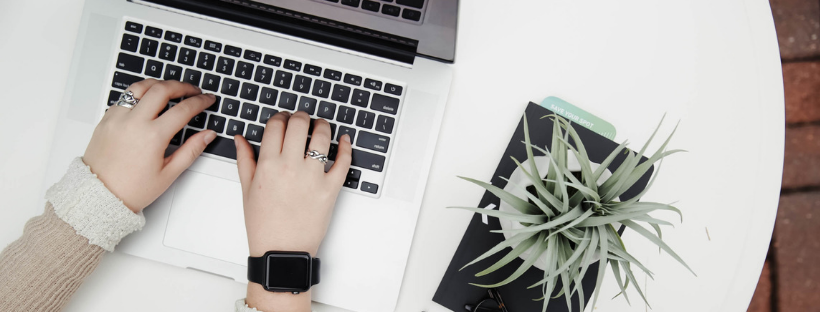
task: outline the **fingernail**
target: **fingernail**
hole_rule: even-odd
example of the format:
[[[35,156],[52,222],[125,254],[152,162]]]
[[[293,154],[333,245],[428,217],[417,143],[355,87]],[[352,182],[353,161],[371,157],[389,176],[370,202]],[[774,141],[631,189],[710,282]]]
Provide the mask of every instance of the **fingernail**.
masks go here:
[[[217,134],[213,131],[211,130],[203,138],[206,145],[209,144],[216,138]]]
[[[346,134],[344,135],[343,136],[343,140],[346,142],[350,143],[350,136]]]

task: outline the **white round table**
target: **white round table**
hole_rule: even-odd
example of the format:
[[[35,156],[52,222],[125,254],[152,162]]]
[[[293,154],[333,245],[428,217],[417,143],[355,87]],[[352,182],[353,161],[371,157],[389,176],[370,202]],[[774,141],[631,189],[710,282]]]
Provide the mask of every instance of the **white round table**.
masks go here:
[[[527,103],[553,94],[611,122],[618,130],[616,141],[629,140],[634,148],[644,143],[664,113],[668,116],[660,135],[666,136],[678,120],[681,124],[670,146],[690,151],[670,157],[646,200],[673,202],[684,212],[684,222],[664,232],[664,238],[699,275],[695,278],[672,259],[636,235],[624,235],[628,249],[657,274],[643,285],[654,311],[746,311],[766,256],[776,214],[782,167],[784,136],[784,102],[778,46],[769,4],[766,0],[666,2],[644,0],[606,1],[462,1],[454,81],[403,284],[397,311],[447,311],[430,301],[472,215],[444,206],[477,204],[483,190],[456,178],[458,174],[488,181]],[[0,247],[18,238],[27,219],[42,212],[45,168],[83,4],[81,0],[7,1],[0,5],[0,110],[7,133],[0,140]],[[175,310],[230,311],[235,300],[244,296],[245,284],[116,253],[108,255],[78,292],[65,311],[120,311]],[[634,293],[631,308],[622,298],[608,299],[619,292],[610,274],[604,283],[597,311],[645,311],[644,305]],[[338,311],[331,307],[316,304],[316,311]],[[673,221],[673,215],[659,215]]]

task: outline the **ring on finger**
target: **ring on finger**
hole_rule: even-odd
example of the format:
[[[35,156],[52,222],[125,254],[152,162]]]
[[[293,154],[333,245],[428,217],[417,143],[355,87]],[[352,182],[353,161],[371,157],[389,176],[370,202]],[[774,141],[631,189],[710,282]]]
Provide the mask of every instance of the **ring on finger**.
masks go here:
[[[132,91],[129,90],[121,94],[115,106],[119,106],[131,109],[136,105],[139,103],[139,99],[136,99]]]
[[[328,159],[327,155],[322,154],[315,150],[311,150],[311,151],[305,153],[305,158],[309,157],[313,159],[317,160],[323,163],[323,164],[327,164],[328,160]]]

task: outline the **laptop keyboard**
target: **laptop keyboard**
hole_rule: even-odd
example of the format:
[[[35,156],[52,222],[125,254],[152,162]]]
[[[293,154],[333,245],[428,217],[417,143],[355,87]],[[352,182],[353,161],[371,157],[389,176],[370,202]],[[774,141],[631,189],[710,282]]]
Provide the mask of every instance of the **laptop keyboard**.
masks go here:
[[[315,0],[338,6],[356,10],[362,12],[398,20],[414,23],[420,23],[423,19],[425,5],[428,0],[337,0]]]
[[[353,142],[352,165],[344,185],[348,189],[373,197],[378,197],[396,128],[405,84],[338,68],[331,68],[319,63],[199,35],[141,22],[125,21],[117,56],[107,106],[114,105],[123,90],[133,83],[150,78],[187,82],[217,96],[216,102],[191,120],[185,128],[174,136],[170,144],[179,145],[191,136],[206,129],[214,130],[219,135],[206,149],[204,153],[235,160],[237,155],[232,137],[237,134],[244,135],[258,155],[266,121],[279,111],[305,111],[312,119],[323,118],[331,124],[332,140],[328,156],[331,161],[335,159],[339,138],[347,133]],[[172,101],[166,109],[176,104]]]

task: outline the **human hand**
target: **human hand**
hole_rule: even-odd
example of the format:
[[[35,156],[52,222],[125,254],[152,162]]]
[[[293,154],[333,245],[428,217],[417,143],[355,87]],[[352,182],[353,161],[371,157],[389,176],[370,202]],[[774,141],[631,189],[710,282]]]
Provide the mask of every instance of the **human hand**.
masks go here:
[[[131,210],[138,213],[155,200],[171,185],[181,173],[189,167],[215,137],[216,133],[210,130],[198,133],[190,138],[170,156],[165,157],[165,151],[174,135],[178,132],[196,115],[215,102],[215,96],[210,94],[201,94],[199,87],[176,81],[160,81],[153,79],[147,79],[133,84],[128,88],[140,102],[131,109],[118,106],[110,107],[96,128],[84,155],[83,160],[112,193],[120,199]],[[170,99],[176,99],[184,96],[186,99],[164,113],[158,116]]]

